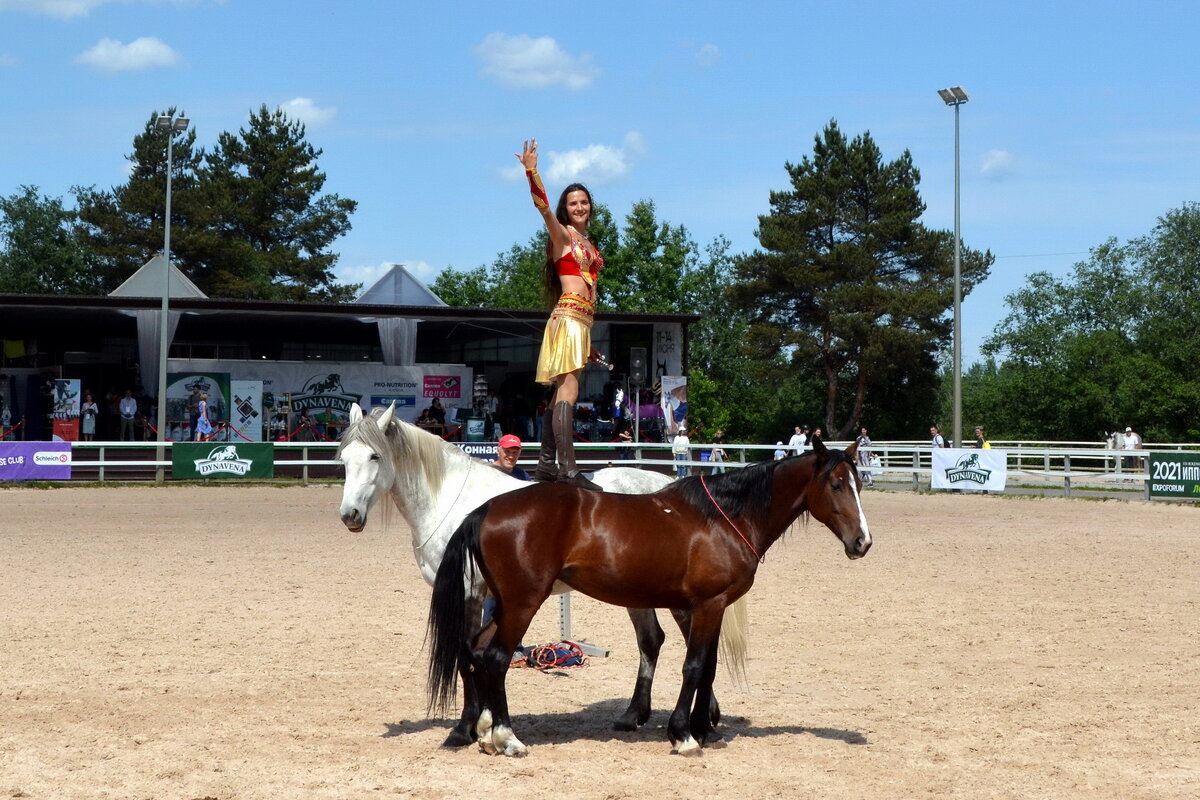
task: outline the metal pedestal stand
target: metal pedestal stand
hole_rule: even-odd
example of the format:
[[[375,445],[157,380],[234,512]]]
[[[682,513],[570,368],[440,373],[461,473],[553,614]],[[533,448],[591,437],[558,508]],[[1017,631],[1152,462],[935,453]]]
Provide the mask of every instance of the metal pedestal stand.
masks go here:
[[[587,642],[581,639],[574,639],[571,635],[571,592],[559,595],[560,613],[560,636],[562,640],[573,642],[578,645],[583,653],[588,656],[607,657],[611,654],[609,649]]]

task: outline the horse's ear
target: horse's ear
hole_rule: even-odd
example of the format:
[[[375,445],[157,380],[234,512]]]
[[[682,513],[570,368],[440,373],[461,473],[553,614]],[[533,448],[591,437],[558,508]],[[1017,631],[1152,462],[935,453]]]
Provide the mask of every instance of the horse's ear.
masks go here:
[[[349,420],[351,424],[359,422],[363,419],[363,412],[361,407],[356,403],[351,403]]]
[[[819,461],[824,461],[828,456],[828,450],[820,437],[815,437],[811,440],[813,452],[817,455]]]
[[[395,406],[395,401],[393,401],[380,417],[378,421],[380,428],[386,431],[393,419]]]
[[[845,453],[853,461],[856,456],[858,448],[858,440],[856,439],[849,448],[846,448]]]

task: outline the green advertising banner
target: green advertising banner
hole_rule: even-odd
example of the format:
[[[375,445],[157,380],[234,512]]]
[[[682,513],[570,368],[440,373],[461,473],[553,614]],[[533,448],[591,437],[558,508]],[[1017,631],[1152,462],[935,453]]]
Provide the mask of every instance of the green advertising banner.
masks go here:
[[[172,447],[172,477],[186,479],[209,478],[274,478],[273,447],[270,443],[245,443],[209,442],[205,443],[175,443]]]
[[[1150,496],[1196,499],[1200,501],[1200,452],[1174,453],[1164,453],[1150,452],[1149,457]]]

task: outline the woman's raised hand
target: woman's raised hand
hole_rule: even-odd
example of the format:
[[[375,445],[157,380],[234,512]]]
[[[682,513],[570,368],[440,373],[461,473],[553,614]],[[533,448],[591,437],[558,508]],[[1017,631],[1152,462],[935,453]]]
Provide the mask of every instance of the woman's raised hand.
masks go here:
[[[538,147],[536,139],[524,140],[522,153],[518,154],[514,154],[522,163],[526,170],[536,170],[537,166],[537,149]]]

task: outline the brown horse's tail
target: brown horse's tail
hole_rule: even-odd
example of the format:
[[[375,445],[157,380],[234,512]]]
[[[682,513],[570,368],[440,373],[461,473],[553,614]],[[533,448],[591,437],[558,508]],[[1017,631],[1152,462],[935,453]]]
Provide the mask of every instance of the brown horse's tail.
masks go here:
[[[748,620],[746,594],[727,607],[723,618],[719,641],[719,654],[731,677],[737,683],[745,685],[745,667],[748,650],[747,636]]]
[[[479,557],[479,532],[491,503],[485,503],[469,514],[449,540],[435,577],[427,626],[427,640],[431,644],[427,683],[429,714],[445,714],[456,699],[458,667],[469,668],[470,646],[469,636],[478,628],[478,620],[467,620],[467,595],[475,581],[474,570]]]

